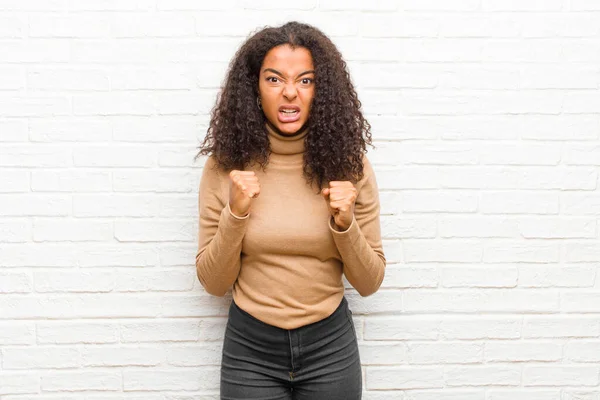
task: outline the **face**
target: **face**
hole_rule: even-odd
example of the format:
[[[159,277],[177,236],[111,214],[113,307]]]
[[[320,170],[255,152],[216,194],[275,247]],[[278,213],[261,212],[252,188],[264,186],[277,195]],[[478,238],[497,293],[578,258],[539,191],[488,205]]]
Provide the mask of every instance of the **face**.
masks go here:
[[[259,79],[259,93],[264,113],[269,122],[285,134],[292,134],[298,131],[308,120],[311,105],[314,95],[314,66],[310,51],[302,47],[293,48],[287,44],[272,48],[266,55],[262,64]]]

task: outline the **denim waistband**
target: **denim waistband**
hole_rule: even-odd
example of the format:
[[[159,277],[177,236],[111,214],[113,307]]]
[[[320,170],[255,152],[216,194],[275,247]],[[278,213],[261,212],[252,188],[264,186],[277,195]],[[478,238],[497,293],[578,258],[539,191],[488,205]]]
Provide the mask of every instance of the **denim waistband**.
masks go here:
[[[242,309],[232,300],[229,312],[229,319],[228,324],[242,331],[247,330],[249,334],[259,334],[262,340],[274,341],[279,342],[278,338],[287,338],[289,332],[297,334],[304,338],[305,343],[315,342],[337,330],[342,326],[348,323],[348,319],[351,314],[346,297],[342,297],[341,302],[331,315],[319,321],[290,330],[274,326],[261,321]]]

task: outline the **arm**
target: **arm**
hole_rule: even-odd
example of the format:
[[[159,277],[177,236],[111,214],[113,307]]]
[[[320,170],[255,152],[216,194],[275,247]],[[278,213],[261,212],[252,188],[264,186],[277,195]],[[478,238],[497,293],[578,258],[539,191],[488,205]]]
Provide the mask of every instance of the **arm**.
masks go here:
[[[333,218],[331,218],[329,226],[344,265],[344,273],[350,284],[363,296],[367,296],[376,292],[383,281],[386,264],[381,238],[379,214],[380,208],[378,188],[374,172],[366,157],[364,157],[364,177],[357,185],[358,193],[354,209],[354,217],[350,226],[347,230],[341,232],[335,229]]]
[[[199,224],[198,251],[196,255],[196,270],[199,281],[209,294],[222,297],[237,278],[240,268],[240,255],[242,247],[242,240],[245,234],[248,221],[248,216],[241,218],[234,216],[230,210],[226,194],[227,176],[222,171],[217,169],[215,160],[211,156],[204,165],[199,191]]]

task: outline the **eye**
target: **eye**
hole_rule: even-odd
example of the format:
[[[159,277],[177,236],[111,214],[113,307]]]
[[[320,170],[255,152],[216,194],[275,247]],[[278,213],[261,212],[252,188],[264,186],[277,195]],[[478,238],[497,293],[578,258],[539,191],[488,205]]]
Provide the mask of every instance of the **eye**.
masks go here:
[[[303,78],[301,81],[301,83],[307,85],[314,82],[313,78]]]
[[[266,78],[267,81],[273,83],[277,83],[279,81],[277,77],[271,76]]]

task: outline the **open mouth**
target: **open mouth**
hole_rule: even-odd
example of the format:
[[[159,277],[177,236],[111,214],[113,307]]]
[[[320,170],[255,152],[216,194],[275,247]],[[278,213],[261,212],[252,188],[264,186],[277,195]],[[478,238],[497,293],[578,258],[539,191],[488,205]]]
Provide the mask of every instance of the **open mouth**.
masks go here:
[[[294,122],[298,120],[300,115],[300,109],[298,106],[290,105],[287,105],[279,107],[278,112],[278,118],[280,122],[285,123],[290,122]]]

